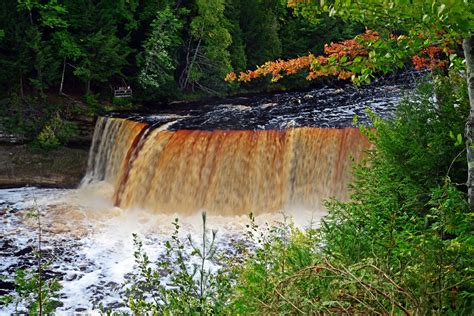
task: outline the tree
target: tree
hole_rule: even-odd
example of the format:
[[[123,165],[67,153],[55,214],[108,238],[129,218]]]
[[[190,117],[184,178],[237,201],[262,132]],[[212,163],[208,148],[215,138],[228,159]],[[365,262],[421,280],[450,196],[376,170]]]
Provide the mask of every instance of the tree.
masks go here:
[[[32,56],[32,66],[36,73],[36,78],[30,78],[31,85],[39,90],[40,94],[44,96],[44,89],[48,87],[56,78],[59,63],[55,56],[50,34],[67,26],[64,15],[67,11],[63,5],[58,4],[56,0],[43,1],[33,0],[17,0],[17,10],[24,23],[25,38],[21,39],[26,42],[26,47]],[[21,81],[21,92],[23,83]]]
[[[24,82],[26,77],[32,70],[32,56],[27,45],[26,41],[24,41],[24,35],[29,27],[28,21],[22,18],[22,14],[16,9],[16,2],[8,1],[0,7],[0,27],[4,32],[4,36],[0,44],[0,66],[2,70],[0,74],[0,81],[2,85],[2,92],[14,92],[21,96],[24,96]]]
[[[223,89],[221,80],[231,68],[230,55],[228,49],[232,41],[230,34],[226,26],[228,24],[224,15],[224,0],[196,0],[195,5],[195,15],[190,25],[190,35],[186,44],[184,65],[184,69],[181,74],[179,81],[181,89],[200,90],[210,94],[214,94]]]
[[[241,8],[240,24],[242,28],[245,43],[248,66],[252,67],[260,64],[267,60],[276,58],[282,54],[282,44],[278,33],[280,28],[279,17],[285,13],[285,9],[280,0],[255,0],[253,1],[243,1]]]
[[[319,54],[323,53],[325,43],[337,42],[351,38],[356,35],[364,32],[364,27],[359,23],[351,21],[346,23],[339,18],[330,17],[328,14],[322,14],[316,19],[309,19],[302,16],[296,16],[290,8],[282,20],[280,30],[280,37],[282,44],[282,53],[281,57],[285,59],[298,57],[307,54],[309,50],[314,54]]]
[[[71,64],[74,69],[74,75],[81,79],[85,84],[85,91],[88,95],[91,91],[91,82],[104,83],[110,81],[114,76],[123,77],[122,70],[124,66],[128,63],[127,58],[131,51],[129,44],[129,33],[136,26],[133,22],[133,13],[136,9],[136,1],[120,1],[102,0],[95,3],[91,1],[81,0],[67,0],[66,5],[69,12],[68,16],[69,30],[74,36],[74,42],[77,43],[80,51],[77,56],[80,56],[75,64]]]
[[[138,78],[140,83],[146,88],[160,89],[164,86],[174,82],[174,73],[177,67],[177,52],[178,46],[182,43],[182,39],[180,33],[183,26],[183,21],[180,15],[184,15],[188,12],[183,9],[174,8],[169,5],[156,13],[156,17],[151,24],[151,32],[149,36],[145,41],[143,45],[143,51],[140,56],[139,63],[141,67],[140,73]]]
[[[247,68],[247,63],[246,48],[243,31],[240,25],[240,18],[242,15],[242,4],[241,0],[226,0],[225,7],[225,16],[229,23],[228,29],[232,38],[232,42],[229,48],[231,60],[232,68],[235,70],[242,71]]]
[[[59,56],[63,58],[63,62],[59,92],[60,95],[64,94],[63,90],[65,79],[66,68],[68,64],[68,60],[75,61],[82,56],[82,52],[79,46],[76,42],[72,34],[66,31],[59,31],[54,34],[54,41],[57,47],[59,48],[58,52]]]
[[[431,2],[420,0],[411,1],[395,0],[381,2],[375,0],[327,1],[310,1],[290,0],[288,5],[299,6],[307,14],[319,14],[324,11],[338,16],[345,20],[357,20],[368,26],[385,31],[394,31],[402,27],[408,30],[408,35],[413,38],[420,34],[426,34],[424,39],[432,44],[444,40],[463,39],[463,46],[466,63],[467,77],[471,111],[466,127],[467,156],[468,166],[468,197],[471,210],[474,210],[474,151],[472,147],[474,134],[474,2],[465,0],[436,0]]]

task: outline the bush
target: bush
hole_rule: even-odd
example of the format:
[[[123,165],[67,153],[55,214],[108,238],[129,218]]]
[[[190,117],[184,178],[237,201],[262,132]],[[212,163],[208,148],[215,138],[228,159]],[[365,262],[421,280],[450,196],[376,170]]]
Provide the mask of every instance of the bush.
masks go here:
[[[129,109],[133,108],[133,99],[130,97],[114,97],[113,100],[113,105],[119,108],[125,109]]]
[[[56,113],[50,120],[49,122],[44,125],[40,133],[38,134],[37,139],[40,148],[48,150],[57,148],[61,145],[65,145],[73,137],[77,134],[77,125],[73,122],[71,122],[64,120]]]
[[[40,147],[47,150],[54,149],[60,146],[60,143],[54,131],[51,126],[51,125],[48,124],[43,127],[42,131],[38,134],[37,139],[38,143]]]
[[[123,285],[126,289],[126,301],[133,313],[139,315],[151,314],[180,315],[198,315],[221,314],[230,294],[231,276],[223,269],[213,272],[209,266],[216,260],[217,247],[215,241],[217,231],[212,231],[210,235],[206,227],[206,215],[204,212],[202,216],[203,225],[202,239],[200,245],[196,246],[192,238],[188,236],[187,241],[190,247],[190,251],[186,250],[185,244],[179,239],[179,231],[180,227],[177,218],[173,224],[175,229],[170,240],[165,243],[166,254],[165,258],[159,258],[155,264],[151,263],[137,235],[134,235],[136,270],[133,274],[131,281]]]
[[[227,307],[226,312],[231,315],[293,313],[297,312],[306,314],[310,311],[302,307],[301,301],[313,299],[309,294],[313,286],[310,279],[302,278],[306,270],[312,270],[314,265],[320,258],[318,250],[319,246],[319,240],[313,229],[302,231],[294,227],[292,223],[286,220],[270,227],[257,227],[251,215],[251,221],[245,244],[250,245],[256,243],[254,251],[248,247],[243,253],[243,264],[234,264],[233,269],[237,278],[230,303]],[[302,293],[294,288],[285,288],[295,280],[299,288],[304,289]]]

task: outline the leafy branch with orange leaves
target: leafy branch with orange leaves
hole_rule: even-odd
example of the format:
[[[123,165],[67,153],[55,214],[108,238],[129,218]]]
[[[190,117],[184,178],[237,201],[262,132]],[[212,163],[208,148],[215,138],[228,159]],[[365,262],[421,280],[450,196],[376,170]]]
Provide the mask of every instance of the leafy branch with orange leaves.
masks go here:
[[[451,47],[458,43],[443,40],[436,42],[432,39],[428,39],[422,33],[415,36],[397,36],[390,34],[383,36],[372,30],[366,30],[366,32],[351,39],[336,43],[326,44],[322,55],[318,56],[311,54],[293,59],[269,61],[253,70],[238,73],[232,72],[227,75],[225,80],[229,82],[237,81],[242,82],[248,82],[260,77],[271,76],[272,82],[276,82],[285,76],[307,71],[306,79],[311,80],[321,77],[333,77],[343,80],[351,79],[355,84],[370,83],[371,79],[378,73],[387,73],[396,68],[402,68],[409,60],[418,69],[424,68],[433,69],[459,65],[461,62]]]

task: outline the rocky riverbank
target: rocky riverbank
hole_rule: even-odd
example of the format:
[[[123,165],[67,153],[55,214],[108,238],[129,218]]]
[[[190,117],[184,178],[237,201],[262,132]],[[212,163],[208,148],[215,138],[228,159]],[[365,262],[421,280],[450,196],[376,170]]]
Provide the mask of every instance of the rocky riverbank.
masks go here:
[[[84,175],[86,171],[88,155],[88,148],[75,148],[63,147],[50,151],[44,151],[32,148],[25,144],[12,144],[0,143],[0,187],[38,186],[43,187],[53,187],[72,188],[77,186]]]
[[[68,146],[46,151],[35,147],[31,145],[31,139],[28,139],[24,136],[10,133],[1,123],[0,118],[0,188],[10,188],[24,186],[29,186],[63,188],[75,188],[80,182],[86,171],[89,149],[93,134],[95,121],[93,117],[83,116],[76,116],[73,120],[76,124],[78,129],[77,134],[68,142]]]

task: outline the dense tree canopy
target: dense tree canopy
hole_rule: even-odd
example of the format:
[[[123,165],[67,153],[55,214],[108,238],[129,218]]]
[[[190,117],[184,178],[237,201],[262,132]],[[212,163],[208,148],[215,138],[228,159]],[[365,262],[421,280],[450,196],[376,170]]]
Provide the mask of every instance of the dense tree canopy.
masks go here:
[[[119,1],[97,0],[7,0],[0,9],[0,64],[3,70],[0,79],[3,95],[45,95],[51,92],[76,96],[99,93],[104,98],[111,98],[111,88],[122,85],[130,85],[139,99],[175,98],[186,93],[223,94],[229,92],[230,87],[224,82],[225,74],[233,70],[240,71],[280,56],[292,57],[322,51],[324,42],[352,37],[362,30],[358,24],[331,18],[326,14],[315,23],[302,16],[296,17],[283,1],[275,0],[262,0],[252,1],[234,0],[190,1],[172,0],[149,1],[141,0]]]
[[[328,1],[304,1],[292,0],[287,3],[309,21],[316,23],[327,14],[337,17],[345,21],[358,22],[375,31],[367,31],[353,39],[325,46],[324,55],[317,57],[312,54],[284,61],[266,62],[253,71],[241,72],[239,76],[231,73],[227,79],[232,80],[248,81],[261,76],[271,75],[273,81],[279,80],[283,75],[293,74],[303,70],[309,70],[308,80],[323,76],[335,76],[341,79],[351,78],[355,83],[368,82],[377,73],[386,73],[402,67],[411,59],[416,67],[438,68],[451,67],[463,68],[462,62],[455,50],[463,37],[469,37],[474,25],[474,13],[473,4],[466,1],[435,1],[429,4],[425,1]]]

